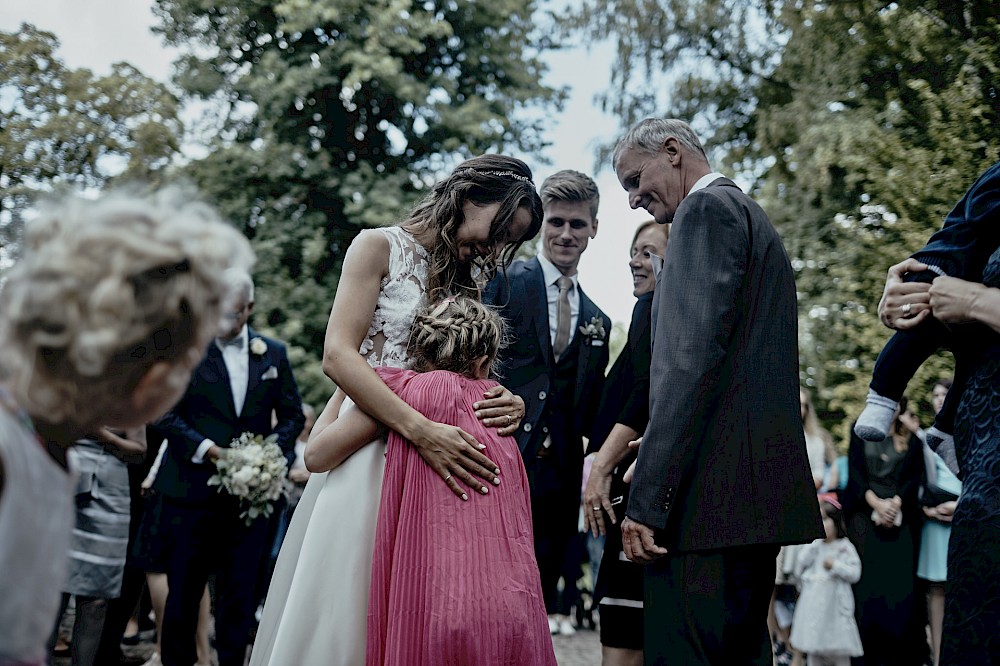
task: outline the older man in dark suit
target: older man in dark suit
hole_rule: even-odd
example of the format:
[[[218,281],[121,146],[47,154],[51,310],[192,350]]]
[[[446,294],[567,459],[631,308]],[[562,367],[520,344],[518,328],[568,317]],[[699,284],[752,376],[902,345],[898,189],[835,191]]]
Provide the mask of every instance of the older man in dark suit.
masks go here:
[[[237,501],[206,484],[216,470],[214,462],[225,456],[231,441],[245,432],[263,435],[274,433],[288,460],[293,459],[295,441],[304,421],[299,395],[283,343],[260,335],[246,325],[254,306],[254,287],[250,276],[242,272],[229,275],[233,296],[227,329],[210,344],[206,357],[195,370],[185,396],[158,424],[169,444],[154,486],[159,496],[159,524],[167,544],[168,594],[163,622],[162,657],[163,666],[190,666],[196,662],[195,635],[199,605],[209,574],[216,573],[215,597],[216,643],[220,666],[242,666],[254,618],[258,573],[267,552],[268,520],[262,516],[245,526]]]
[[[578,523],[582,475],[583,443],[596,410],[609,357],[607,338],[612,322],[580,289],[577,269],[581,256],[597,232],[598,188],[591,178],[570,170],[555,173],[543,182],[540,192],[544,211],[541,254],[533,260],[515,262],[489,285],[483,300],[500,305],[513,330],[512,344],[504,353],[503,383],[525,401],[526,414],[516,435],[528,474],[531,493],[535,547],[552,632],[573,633],[568,617],[572,594],[559,598],[556,592],[559,578],[564,575],[566,586],[574,586],[582,555],[572,551]]]
[[[770,664],[772,660],[765,619],[775,576],[775,559],[780,545],[807,542],[824,535],[808,464],[799,409],[796,294],[790,263],[779,238],[763,210],[728,178],[713,172],[699,140],[688,125],[678,120],[646,119],[631,129],[616,147],[613,166],[633,208],[645,208],[660,224],[674,222],[655,305],[650,394],[650,419],[638,457],[622,532],[626,556],[647,564],[645,586],[645,658],[647,664]]]

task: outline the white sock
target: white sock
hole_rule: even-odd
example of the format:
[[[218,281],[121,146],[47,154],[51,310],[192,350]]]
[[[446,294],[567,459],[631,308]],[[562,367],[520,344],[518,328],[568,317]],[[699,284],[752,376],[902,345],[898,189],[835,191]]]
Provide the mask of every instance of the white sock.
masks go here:
[[[854,429],[855,434],[862,439],[868,441],[882,441],[888,436],[895,412],[898,407],[898,402],[869,390],[866,400],[866,406],[856,423]]]

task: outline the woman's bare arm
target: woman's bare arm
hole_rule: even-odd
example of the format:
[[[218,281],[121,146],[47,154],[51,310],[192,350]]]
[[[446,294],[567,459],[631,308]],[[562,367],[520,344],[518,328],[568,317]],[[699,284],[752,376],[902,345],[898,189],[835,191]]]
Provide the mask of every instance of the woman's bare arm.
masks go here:
[[[317,420],[308,441],[304,455],[304,461],[307,469],[311,472],[326,472],[338,466],[351,455],[376,438],[378,426],[376,421],[355,406],[350,405],[341,413],[344,394],[338,389]]]
[[[397,432],[416,446],[421,456],[445,481],[456,495],[464,498],[465,494],[457,479],[480,492],[487,492],[487,487],[477,477],[492,483],[499,483],[497,465],[481,453],[480,446],[471,435],[456,427],[432,422],[404,402],[387,387],[358,352],[370,326],[376,308],[381,282],[388,268],[389,248],[387,238],[378,234],[361,234],[354,240],[345,257],[341,278],[329,320],[324,348],[323,370],[365,412]]]

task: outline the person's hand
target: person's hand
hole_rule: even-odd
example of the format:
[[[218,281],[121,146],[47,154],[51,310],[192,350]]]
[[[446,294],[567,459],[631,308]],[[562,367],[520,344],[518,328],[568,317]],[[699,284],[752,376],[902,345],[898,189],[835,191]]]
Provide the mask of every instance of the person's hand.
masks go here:
[[[296,467],[289,470],[288,477],[291,482],[299,484],[306,483],[312,474],[307,469]]]
[[[637,522],[626,516],[621,524],[623,549],[627,558],[635,563],[647,564],[667,554],[667,549],[655,544],[654,533],[652,528]]]
[[[937,519],[943,522],[952,522],[954,513],[958,502],[953,500],[942,503],[935,508],[937,515]]]
[[[895,501],[899,497],[890,499],[882,499],[877,503],[876,512],[879,526],[888,527],[893,525],[900,508]]]
[[[500,479],[496,476],[501,473],[496,464],[480,451],[486,447],[479,444],[474,437],[460,428],[427,420],[419,430],[417,435],[411,440],[426,463],[440,475],[455,495],[466,501],[469,497],[457,481],[461,481],[469,487],[483,494],[488,493],[488,489],[480,479],[498,486]]]
[[[927,266],[909,257],[904,261],[889,268],[883,294],[878,306],[879,318],[885,326],[898,330],[905,330],[915,327],[930,315],[930,284],[918,282],[903,282],[903,277],[906,273],[926,270]]]
[[[942,322],[951,323],[967,322],[973,319],[971,314],[974,301],[984,287],[982,284],[970,282],[956,278],[943,276],[935,279],[932,284],[929,291],[929,304],[934,316]]]
[[[937,507],[925,507],[921,507],[925,516],[930,519],[937,520],[941,520],[939,511]]]
[[[204,458],[214,463],[215,463],[224,458],[228,455],[229,451],[226,449],[217,445],[213,445],[205,452]]]
[[[623,481],[630,484],[634,475],[637,459],[630,464],[630,465],[626,470],[623,476]],[[642,437],[639,438],[628,443],[628,448],[635,450],[639,448],[642,442]]]
[[[616,516],[610,501],[611,471],[599,470],[595,464],[591,469],[584,495],[583,502],[584,512],[584,532],[591,531],[594,537],[606,535],[606,530],[602,508],[607,511],[611,524],[616,524]]]
[[[829,557],[824,560],[823,565],[826,570],[831,570],[833,567],[834,563],[833,558]]]
[[[487,427],[497,428],[497,432],[502,436],[512,435],[516,432],[525,414],[525,404],[522,398],[514,394],[502,386],[497,386],[484,393],[485,399],[474,403],[473,408],[478,419]]]

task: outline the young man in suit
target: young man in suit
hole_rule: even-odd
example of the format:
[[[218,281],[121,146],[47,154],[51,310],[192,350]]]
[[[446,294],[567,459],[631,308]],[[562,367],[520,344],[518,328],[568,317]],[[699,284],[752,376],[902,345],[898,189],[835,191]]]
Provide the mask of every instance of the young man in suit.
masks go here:
[[[230,277],[232,300],[225,330],[209,345],[207,355],[195,371],[185,396],[157,425],[169,442],[154,487],[160,497],[160,527],[167,546],[168,594],[163,622],[162,659],[163,666],[190,666],[196,662],[195,637],[199,605],[209,574],[216,573],[215,596],[216,645],[220,666],[242,666],[254,618],[258,574],[268,550],[268,519],[259,517],[246,527],[235,499],[206,484],[216,470],[214,463],[225,456],[232,440],[247,432],[266,436],[273,433],[289,461],[293,460],[295,439],[305,422],[298,392],[283,343],[258,334],[246,324],[254,306],[254,284],[247,273],[233,273]]]
[[[645,563],[645,658],[647,664],[772,664],[766,617],[775,575],[775,560],[780,544],[809,542],[824,535],[807,458],[799,409],[796,294],[790,263],[779,238],[763,210],[728,178],[713,172],[699,140],[687,124],[677,120],[646,119],[631,129],[614,150],[614,168],[633,208],[645,208],[660,224],[674,223],[653,311],[654,330],[650,390],[650,418],[639,452],[622,530],[624,551],[631,560]]]
[[[544,181],[539,193],[543,203],[542,248],[536,259],[516,261],[490,283],[484,299],[501,307],[503,316],[511,323],[513,341],[505,353],[503,380],[506,386],[525,401],[526,414],[516,435],[526,467],[531,491],[535,547],[552,632],[573,633],[568,616],[574,595],[557,596],[558,579],[565,574],[565,585],[573,589],[582,555],[573,551],[577,531],[583,464],[583,437],[587,436],[600,395],[609,356],[607,342],[612,322],[580,289],[577,270],[581,256],[597,232],[598,188],[592,179],[582,173],[567,170],[555,173]]]

